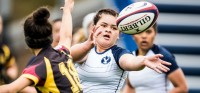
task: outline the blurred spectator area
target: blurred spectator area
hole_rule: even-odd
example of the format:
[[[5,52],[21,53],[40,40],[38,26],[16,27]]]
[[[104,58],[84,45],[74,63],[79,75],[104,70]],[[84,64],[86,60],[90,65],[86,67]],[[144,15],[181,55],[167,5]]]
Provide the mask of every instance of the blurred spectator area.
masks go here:
[[[19,67],[19,73],[21,73],[21,71],[24,67],[31,56],[32,56],[29,50],[25,48],[25,44],[24,39],[22,27],[23,23],[22,20],[33,11],[39,7],[40,6],[44,6],[48,5],[51,9],[52,8],[56,5],[56,0],[0,0],[0,14],[2,15],[4,22],[3,37],[3,41],[7,43],[11,48],[11,50],[15,56],[16,58],[17,63]]]

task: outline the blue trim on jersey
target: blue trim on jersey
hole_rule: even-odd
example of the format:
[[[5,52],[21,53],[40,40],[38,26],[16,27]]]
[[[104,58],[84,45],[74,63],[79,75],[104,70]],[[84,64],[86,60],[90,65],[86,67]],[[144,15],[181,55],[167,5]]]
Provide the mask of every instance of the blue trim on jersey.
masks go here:
[[[124,70],[122,74],[120,77],[120,79],[116,90],[115,93],[117,93],[117,91],[119,88],[121,81],[122,77],[123,79]]]
[[[178,67],[177,63],[175,59],[175,56],[163,47],[161,46],[156,45],[154,44],[151,50],[156,54],[160,54],[159,53],[163,55],[165,57],[161,58],[161,59],[165,61],[169,62],[173,65],[169,66],[166,67],[170,68],[170,71],[169,71],[165,74],[168,75],[172,72],[179,68],[179,65]]]
[[[131,52],[127,50],[117,46],[118,45],[113,45],[115,46],[111,47],[112,53],[116,62],[120,69],[121,68],[123,71],[124,69],[123,70],[119,64],[119,61],[120,57],[124,54],[133,54]]]
[[[95,47],[95,52],[98,54],[103,54],[113,47],[113,46],[110,48],[109,48],[102,52],[97,52],[97,49],[95,45],[94,49]]]

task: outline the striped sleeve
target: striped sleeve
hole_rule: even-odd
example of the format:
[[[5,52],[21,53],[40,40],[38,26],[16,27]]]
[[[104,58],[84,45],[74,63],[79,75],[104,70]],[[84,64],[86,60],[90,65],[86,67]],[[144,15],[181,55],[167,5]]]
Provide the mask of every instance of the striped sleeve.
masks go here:
[[[37,66],[38,65],[33,65],[35,66],[31,66],[24,69],[22,73],[22,76],[31,80],[35,83],[33,84],[34,86],[37,85],[40,78],[36,73],[35,70]]]

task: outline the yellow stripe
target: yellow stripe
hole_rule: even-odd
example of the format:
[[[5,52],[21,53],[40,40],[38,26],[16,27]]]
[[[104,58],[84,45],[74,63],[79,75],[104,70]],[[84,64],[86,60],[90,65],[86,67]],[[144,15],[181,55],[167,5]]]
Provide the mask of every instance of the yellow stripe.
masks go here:
[[[29,74],[22,74],[22,76],[31,80],[34,82],[34,87],[38,82],[38,78],[36,76]]]
[[[60,93],[60,92],[57,87],[54,80],[54,77],[51,65],[49,60],[45,57],[44,58],[46,65],[47,76],[46,81],[44,85],[44,87],[39,87],[37,88],[43,92],[49,92],[47,91],[55,93]]]
[[[10,55],[10,51],[8,47],[5,45],[3,45],[2,48],[4,53],[2,54],[0,54],[0,62],[1,64],[5,64],[6,60],[8,60]]]
[[[0,64],[5,64],[5,59],[3,54],[0,54]]]
[[[10,54],[10,52],[9,48],[5,45],[2,47],[5,55],[5,58],[8,58]]]
[[[9,61],[7,66],[9,67],[15,65],[15,61],[16,62],[14,57],[12,57]]]

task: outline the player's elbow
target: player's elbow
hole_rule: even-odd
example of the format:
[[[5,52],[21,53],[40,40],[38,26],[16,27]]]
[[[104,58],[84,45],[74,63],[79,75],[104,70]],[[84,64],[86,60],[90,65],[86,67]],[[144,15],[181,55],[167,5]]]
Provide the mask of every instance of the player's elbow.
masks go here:
[[[179,87],[178,86],[179,93],[188,93],[189,89],[188,91],[188,86],[187,85],[183,85]]]
[[[189,89],[188,91],[188,86],[186,85],[181,88],[182,92],[180,93],[188,93]]]

